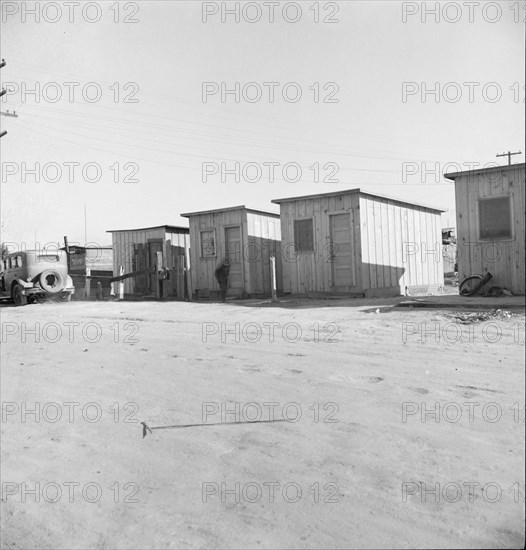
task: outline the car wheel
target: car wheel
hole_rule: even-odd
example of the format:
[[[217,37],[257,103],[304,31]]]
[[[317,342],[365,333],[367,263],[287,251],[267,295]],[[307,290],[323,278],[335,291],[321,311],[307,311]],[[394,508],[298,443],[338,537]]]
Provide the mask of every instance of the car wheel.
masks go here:
[[[23,294],[21,285],[17,284],[15,284],[13,288],[13,292],[12,293],[15,306],[22,306],[27,304],[27,297]]]
[[[55,294],[61,291],[64,286],[64,282],[62,276],[58,272],[51,270],[47,270],[42,272],[40,276],[40,285],[47,293],[51,294]]]

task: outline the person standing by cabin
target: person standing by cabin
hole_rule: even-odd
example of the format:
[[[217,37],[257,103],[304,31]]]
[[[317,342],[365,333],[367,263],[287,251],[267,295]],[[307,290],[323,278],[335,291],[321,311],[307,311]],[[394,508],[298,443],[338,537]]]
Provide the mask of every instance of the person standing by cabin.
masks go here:
[[[228,287],[228,281],[230,269],[230,262],[227,256],[222,262],[215,270],[215,276],[219,284],[221,291],[221,301],[224,302],[226,301],[226,294]]]

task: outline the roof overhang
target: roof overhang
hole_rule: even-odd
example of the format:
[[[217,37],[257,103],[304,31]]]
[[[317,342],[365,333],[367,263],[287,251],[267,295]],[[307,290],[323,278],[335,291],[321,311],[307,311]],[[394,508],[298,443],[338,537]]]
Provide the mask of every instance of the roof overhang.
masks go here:
[[[439,212],[444,212],[448,211],[437,207],[415,202],[411,202],[395,197],[368,192],[358,188],[351,189],[333,192],[310,195],[290,197],[272,200],[271,202],[277,204],[302,200],[311,200],[321,198],[326,198],[352,194],[356,194],[365,195],[381,199],[426,209]]]
[[[459,177],[464,176],[471,176],[482,173],[493,173],[501,171],[505,171],[511,169],[524,168],[526,165],[526,163],[516,163],[518,164],[505,165],[493,166],[485,168],[480,168],[476,169],[457,172],[453,172],[444,174],[444,178],[454,181]]]
[[[244,211],[263,215],[278,218],[281,216],[279,214],[261,210],[249,208],[244,205],[238,206],[223,208],[208,210],[185,213],[179,214],[183,217],[188,218],[201,215],[218,214],[230,211]]]
[[[149,227],[141,228],[124,229],[114,230],[108,230],[105,232],[112,233],[126,232],[143,231],[152,230],[163,229],[168,232],[178,232],[189,233],[189,228],[187,227],[171,225],[162,225],[158,226]]]

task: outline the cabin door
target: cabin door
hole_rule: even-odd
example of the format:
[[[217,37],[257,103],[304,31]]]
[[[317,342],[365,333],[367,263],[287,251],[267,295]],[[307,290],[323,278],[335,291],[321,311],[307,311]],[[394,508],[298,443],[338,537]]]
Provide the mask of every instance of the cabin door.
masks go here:
[[[149,263],[148,267],[153,268],[157,266],[157,253],[160,252],[162,256],[162,251],[163,245],[161,240],[157,241],[148,241],[148,259]],[[163,297],[159,295],[161,292],[159,288],[159,280],[157,272],[149,274],[149,291],[157,297]]]
[[[338,214],[330,215],[329,219],[330,231],[330,243],[332,279],[332,288],[336,291],[348,291],[349,287],[353,286],[352,268],[351,225],[351,217],[349,213]]]
[[[241,258],[241,227],[239,226],[225,228],[225,253],[230,261],[229,284],[229,289],[239,291],[243,289],[243,276]]]

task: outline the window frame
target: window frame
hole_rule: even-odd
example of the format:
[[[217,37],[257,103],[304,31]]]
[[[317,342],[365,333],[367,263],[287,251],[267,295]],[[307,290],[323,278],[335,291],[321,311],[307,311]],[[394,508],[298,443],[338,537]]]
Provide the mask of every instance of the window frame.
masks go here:
[[[296,253],[314,253],[315,249],[315,238],[314,221],[314,217],[310,216],[312,217],[298,218],[293,219],[293,241],[294,249]],[[312,248],[308,249],[302,249],[298,248],[297,239],[296,240],[297,233],[296,226],[297,222],[304,222],[310,220],[312,228]]]
[[[510,241],[514,239],[513,209],[512,204],[511,195],[508,194],[504,195],[499,195],[488,197],[478,197],[477,202],[477,234],[479,241],[487,242],[496,241]],[[494,200],[498,200],[501,199],[508,199],[509,219],[509,235],[503,236],[483,237],[482,234],[481,206],[482,202]]]

